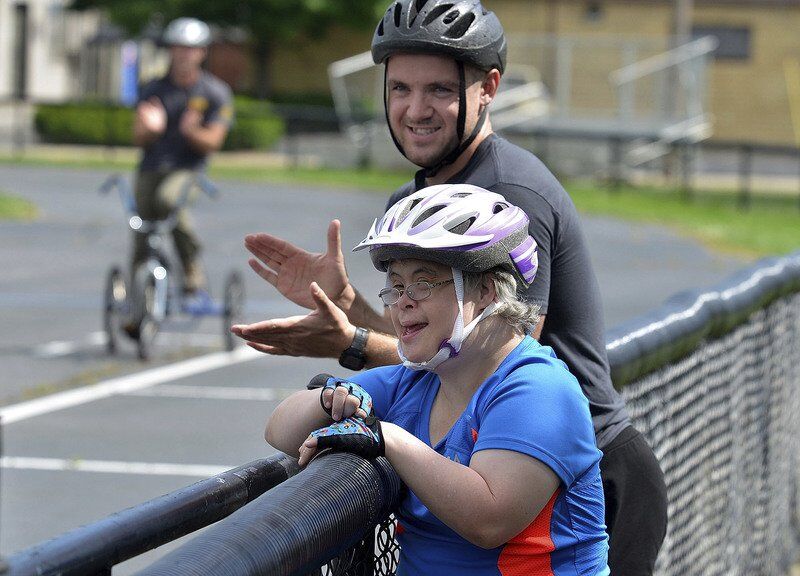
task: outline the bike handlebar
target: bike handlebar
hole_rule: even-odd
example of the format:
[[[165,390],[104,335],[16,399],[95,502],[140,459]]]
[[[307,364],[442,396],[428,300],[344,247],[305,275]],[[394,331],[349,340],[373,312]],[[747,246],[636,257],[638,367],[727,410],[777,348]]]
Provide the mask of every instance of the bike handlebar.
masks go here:
[[[102,184],[99,189],[99,193],[105,195],[109,193],[115,188],[119,191],[121,202],[128,213],[133,214],[137,214],[135,199],[126,178],[119,173],[110,175]]]
[[[203,172],[196,172],[195,175],[194,180],[204,193],[210,197],[210,198],[217,199],[220,194],[219,189],[211,179]]]
[[[101,185],[98,190],[100,194],[107,194],[116,188],[119,192],[121,201],[128,215],[129,226],[133,229],[140,232],[148,232],[154,229],[173,227],[177,219],[177,211],[185,205],[188,199],[192,186],[195,185],[211,198],[215,199],[219,198],[219,189],[204,172],[196,171],[184,184],[177,202],[166,218],[161,220],[145,220],[141,218],[138,212],[134,195],[128,179],[121,174],[117,173],[110,175]]]

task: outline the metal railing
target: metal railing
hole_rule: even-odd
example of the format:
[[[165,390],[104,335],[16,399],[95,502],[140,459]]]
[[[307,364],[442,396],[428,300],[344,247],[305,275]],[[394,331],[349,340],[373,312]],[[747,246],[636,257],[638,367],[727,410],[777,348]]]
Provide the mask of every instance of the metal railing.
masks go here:
[[[89,576],[110,574],[113,566],[220,520],[298,472],[296,460],[280,454],[269,458],[255,461],[112,515],[97,522],[81,527],[45,542],[22,551],[7,559],[8,566],[4,576],[50,575],[69,576]]]
[[[798,461],[800,450],[800,258],[800,253],[763,261],[710,290],[686,292],[668,300],[662,308],[608,332],[607,345],[614,383],[621,388],[634,424],[650,442],[664,470],[669,499],[670,526],[655,569],[659,576],[785,575],[798,550]],[[327,574],[336,575],[393,574],[399,554],[390,514],[402,496],[400,480],[384,458],[371,462],[350,454],[331,454],[318,459],[298,475],[295,461],[281,455],[225,473],[16,554],[8,559],[13,576],[53,574],[110,574],[111,565],[223,518],[228,517],[141,572],[147,575]]]

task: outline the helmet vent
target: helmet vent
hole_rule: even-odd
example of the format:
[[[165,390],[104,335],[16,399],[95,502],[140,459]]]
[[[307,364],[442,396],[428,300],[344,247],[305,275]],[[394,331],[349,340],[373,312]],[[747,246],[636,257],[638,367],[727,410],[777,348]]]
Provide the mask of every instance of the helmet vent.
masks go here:
[[[410,202],[407,206],[405,206],[401,212],[397,217],[397,224],[403,222],[410,212],[415,208],[418,203],[423,200],[420,198],[416,198]]]
[[[393,14],[394,23],[395,27],[399,27],[401,22],[402,5],[399,2],[395,4]]]
[[[473,216],[465,220],[460,223],[450,227],[448,231],[454,234],[462,235],[466,233],[470,228],[477,218]]]
[[[462,38],[467,32],[475,19],[475,15],[471,13],[467,13],[457,20],[453,26],[447,31],[446,36],[452,38]],[[445,23],[449,24],[452,20],[448,21],[451,15],[455,13],[457,17],[459,12],[455,11],[445,17]]]
[[[415,198],[407,208],[407,212],[409,212],[415,208],[422,200],[421,198]]]
[[[378,26],[376,33],[377,36],[383,36],[384,34],[384,29],[383,20],[381,20]]]
[[[451,24],[453,22],[459,17],[460,13],[457,9],[448,13],[443,19],[443,23],[447,25]]]
[[[427,209],[419,215],[412,225],[412,228],[417,226],[444,208],[441,204]]]
[[[496,203],[494,207],[493,208],[493,214],[497,214],[503,210],[507,209],[509,206],[505,204],[500,203]]]
[[[416,0],[414,3],[414,11],[412,16],[409,21],[409,26],[413,25],[414,22],[419,14],[423,9],[428,0]]]
[[[464,198],[469,196],[473,193],[467,192],[461,192],[450,195],[453,198]]]
[[[453,4],[443,4],[433,8],[428,14],[422,24],[424,26],[429,24],[451,9],[453,6]]]

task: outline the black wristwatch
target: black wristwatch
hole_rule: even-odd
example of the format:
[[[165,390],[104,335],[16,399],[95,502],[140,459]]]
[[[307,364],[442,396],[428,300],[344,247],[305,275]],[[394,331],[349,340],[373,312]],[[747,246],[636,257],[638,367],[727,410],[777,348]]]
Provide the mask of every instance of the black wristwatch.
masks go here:
[[[356,327],[355,334],[352,344],[342,352],[339,358],[339,363],[342,367],[354,370],[362,370],[366,364],[366,356],[364,352],[368,336],[368,330],[360,327]]]

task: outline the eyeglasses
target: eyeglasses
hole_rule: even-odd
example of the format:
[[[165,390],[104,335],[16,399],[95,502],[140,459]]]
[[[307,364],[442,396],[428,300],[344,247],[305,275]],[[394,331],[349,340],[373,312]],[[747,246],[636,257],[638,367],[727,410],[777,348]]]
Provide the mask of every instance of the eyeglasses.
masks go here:
[[[378,293],[385,306],[391,306],[397,303],[404,292],[412,301],[419,301],[424,300],[431,296],[433,288],[455,281],[451,278],[435,283],[431,283],[424,281],[413,282],[404,288],[388,287],[383,289]]]

